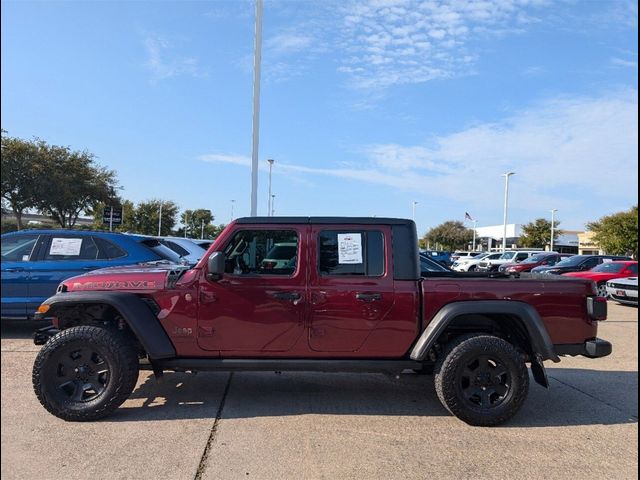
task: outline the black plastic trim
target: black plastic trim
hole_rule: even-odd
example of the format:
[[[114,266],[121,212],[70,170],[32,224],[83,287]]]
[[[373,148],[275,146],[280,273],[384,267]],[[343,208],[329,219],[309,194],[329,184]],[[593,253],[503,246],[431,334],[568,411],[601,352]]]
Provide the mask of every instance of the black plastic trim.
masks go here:
[[[171,358],[176,356],[176,351],[168,336],[147,304],[139,297],[133,293],[119,292],[77,292],[59,293],[42,303],[52,307],[46,313],[47,317],[55,316],[56,307],[78,304],[106,304],[117,310],[127,323],[142,345],[150,358],[155,359]]]
[[[267,217],[255,216],[257,217],[242,217],[235,220],[237,224],[309,224],[313,225],[332,224],[372,225],[405,225],[414,224],[413,220],[394,218],[368,217],[285,217],[281,216]]]
[[[612,352],[612,344],[604,339],[595,338],[580,344],[558,344],[554,345],[556,351],[558,355],[567,356],[576,356],[580,355],[591,358],[599,358],[610,355]]]
[[[417,239],[416,224],[412,221],[405,221],[405,223],[392,225],[392,242],[394,275],[394,280],[409,280],[416,281],[421,278],[419,254]]]
[[[167,370],[177,369],[182,370],[236,371],[308,371],[331,372],[368,372],[372,373],[383,372],[400,372],[405,369],[421,369],[424,365],[420,362],[404,360],[336,360],[314,359],[227,359],[187,358],[171,359],[154,362],[154,366]]]
[[[507,300],[487,300],[485,301],[469,301],[455,302],[444,306],[431,320],[412,349],[410,356],[412,360],[420,361],[426,358],[428,352],[439,337],[446,329],[450,322],[460,315],[473,314],[487,315],[496,314],[505,314],[518,317],[523,323],[529,336],[533,353],[539,355],[541,360],[552,360],[556,363],[560,361],[543,322],[535,308],[528,304],[522,302]]]
[[[593,297],[589,296],[591,297],[587,297],[587,308],[588,314],[592,319],[601,321],[606,320],[608,311],[607,308],[607,303],[605,299],[598,300],[598,297]]]

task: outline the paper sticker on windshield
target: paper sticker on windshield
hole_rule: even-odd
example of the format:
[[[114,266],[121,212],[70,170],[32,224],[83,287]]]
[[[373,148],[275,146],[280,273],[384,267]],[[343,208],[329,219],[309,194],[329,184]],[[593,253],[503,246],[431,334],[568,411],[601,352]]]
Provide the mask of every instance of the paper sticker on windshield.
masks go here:
[[[81,248],[82,243],[82,239],[78,238],[53,238],[51,244],[49,255],[74,256],[79,256]]]
[[[608,263],[613,261],[614,260],[607,258],[605,258],[603,259],[602,260],[603,263]]]
[[[363,264],[362,249],[362,235],[359,233],[353,233],[351,234],[337,234],[338,246],[338,264]]]

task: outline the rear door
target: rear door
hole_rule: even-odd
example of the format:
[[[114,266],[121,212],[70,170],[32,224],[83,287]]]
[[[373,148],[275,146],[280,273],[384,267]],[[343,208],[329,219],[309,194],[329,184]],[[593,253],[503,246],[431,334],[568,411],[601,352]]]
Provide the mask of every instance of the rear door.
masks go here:
[[[80,235],[62,232],[64,233],[49,234],[43,244],[43,248],[39,255],[38,261],[32,263],[31,274],[29,283],[30,297],[27,307],[28,311],[33,312],[39,304],[54,294],[59,283],[70,277],[83,274],[95,269],[113,265],[113,262],[100,253],[103,249],[98,246],[92,235]]]
[[[309,348],[317,352],[357,352],[380,323],[390,311],[394,303],[394,284],[391,260],[391,228],[387,226],[360,226],[349,228],[342,225],[334,226],[314,225],[311,232],[311,253],[309,279],[310,317]]]

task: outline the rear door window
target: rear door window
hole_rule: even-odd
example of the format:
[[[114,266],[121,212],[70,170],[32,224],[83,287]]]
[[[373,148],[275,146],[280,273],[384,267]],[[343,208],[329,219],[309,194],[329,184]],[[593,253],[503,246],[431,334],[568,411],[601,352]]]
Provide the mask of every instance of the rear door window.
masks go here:
[[[44,260],[50,261],[73,260],[95,260],[98,256],[98,249],[92,237],[90,236],[60,236],[52,235],[51,239],[45,253]]]
[[[384,275],[385,265],[384,242],[384,234],[380,231],[342,231],[329,230],[320,232],[318,244],[319,250],[319,270],[321,275],[339,276],[343,275],[376,277]]]

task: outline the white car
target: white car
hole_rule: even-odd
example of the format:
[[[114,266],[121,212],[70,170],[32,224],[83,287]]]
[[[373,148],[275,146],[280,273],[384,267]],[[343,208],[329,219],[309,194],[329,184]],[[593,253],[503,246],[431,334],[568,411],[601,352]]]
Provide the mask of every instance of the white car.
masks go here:
[[[635,305],[637,306],[638,302],[638,277],[630,277],[626,278],[620,278],[611,280],[606,283],[606,288],[608,297],[617,302],[622,304]]]
[[[477,268],[478,271],[493,272],[499,270],[500,266],[510,263],[518,263],[532,256],[540,254],[541,250],[518,250],[520,251],[513,250],[511,251],[506,251],[498,258],[494,260],[482,260],[478,263]]]
[[[461,257],[453,263],[451,268],[456,271],[463,272],[468,272],[475,271],[479,263],[484,260],[489,261],[493,260],[497,260],[502,254],[501,252],[494,253],[486,252],[481,254],[474,257],[469,256]]]
[[[188,262],[191,265],[195,265],[206,252],[206,250],[195,242],[195,241],[188,238],[178,237],[155,237],[163,244],[175,252]]]

